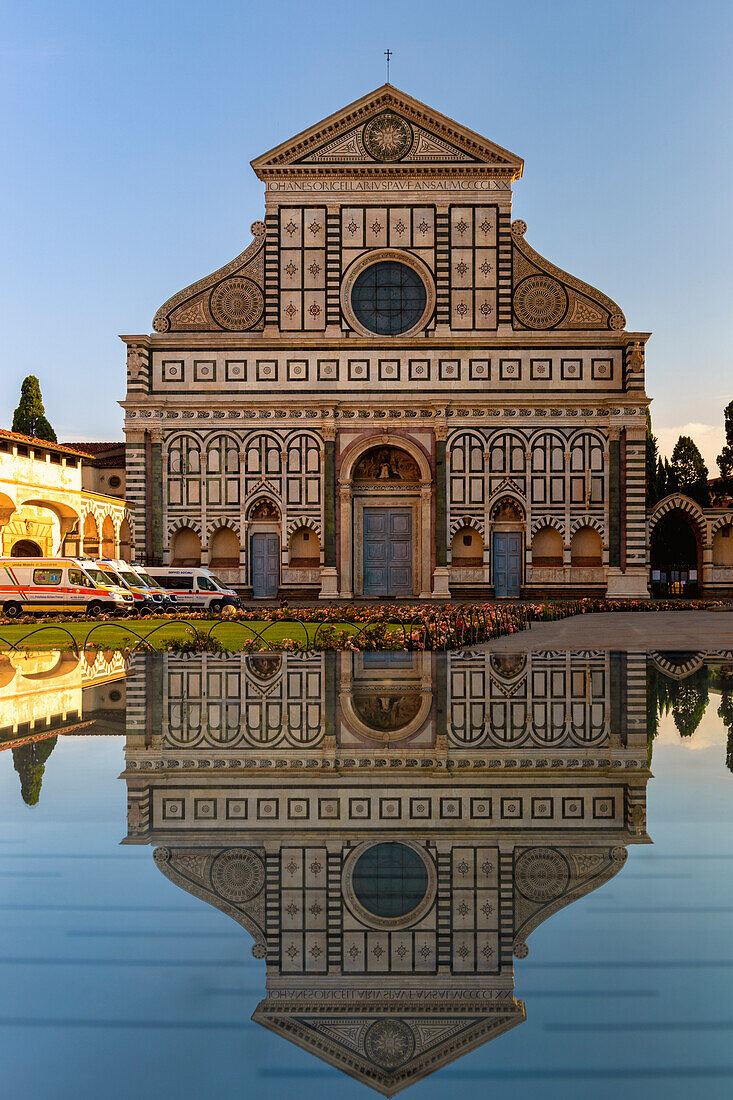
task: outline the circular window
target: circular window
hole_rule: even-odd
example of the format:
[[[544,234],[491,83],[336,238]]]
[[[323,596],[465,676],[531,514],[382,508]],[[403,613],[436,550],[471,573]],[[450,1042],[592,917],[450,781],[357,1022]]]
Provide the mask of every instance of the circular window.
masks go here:
[[[399,843],[380,843],[369,848],[359,856],[354,866],[351,879],[353,892],[358,902],[368,913],[380,918],[401,918],[413,912],[424,899],[428,888],[428,872],[424,861],[415,849]]]
[[[411,335],[426,327],[434,311],[436,299],[434,282],[429,268],[417,257],[408,252],[387,249],[366,252],[354,262],[345,275],[341,289],[341,303],[344,317],[352,329],[366,336],[398,336]]]
[[[109,483],[110,487],[117,488],[121,485],[121,479],[116,475],[110,476]]]
[[[370,265],[357,276],[351,294],[351,306],[359,322],[372,333],[380,335],[399,335],[413,328],[423,315],[427,301],[427,294],[425,286],[417,271],[398,261],[383,261]]]

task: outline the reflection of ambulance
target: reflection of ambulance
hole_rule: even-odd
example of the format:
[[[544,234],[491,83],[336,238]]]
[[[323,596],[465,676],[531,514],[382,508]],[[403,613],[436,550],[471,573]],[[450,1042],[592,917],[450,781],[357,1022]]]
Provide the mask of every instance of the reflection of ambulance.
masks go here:
[[[0,558],[0,605],[5,616],[13,618],[24,612],[64,612],[83,611],[92,616],[105,612],[128,613],[133,607],[133,594],[114,585],[107,585],[101,572],[99,577],[95,577],[89,563],[73,558],[18,558]]]

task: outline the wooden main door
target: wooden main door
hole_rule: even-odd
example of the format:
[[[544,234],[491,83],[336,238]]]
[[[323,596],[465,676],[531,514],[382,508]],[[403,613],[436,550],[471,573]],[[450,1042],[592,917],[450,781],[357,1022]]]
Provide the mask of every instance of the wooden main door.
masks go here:
[[[522,534],[513,532],[499,531],[493,534],[493,573],[495,593],[496,597],[518,598],[520,595],[521,577]]]
[[[363,512],[363,559],[364,595],[379,596],[413,596],[413,579],[412,510],[408,508],[376,508],[366,507]]]
[[[279,569],[280,545],[278,536],[270,533],[260,533],[252,535],[252,581],[254,598],[273,598],[277,596],[279,584]]]

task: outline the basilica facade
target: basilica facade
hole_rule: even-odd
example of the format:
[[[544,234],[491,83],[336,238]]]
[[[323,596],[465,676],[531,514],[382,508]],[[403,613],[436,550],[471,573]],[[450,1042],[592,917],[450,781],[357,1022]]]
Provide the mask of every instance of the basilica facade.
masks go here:
[[[265,219],[253,222],[251,243],[225,266],[174,295],[156,312],[152,334],[123,336],[127,349],[127,497],[135,506],[135,554],[149,564],[205,564],[254,598],[297,593],[322,598],[598,595],[646,597],[644,348],[649,333],[627,332],[623,313],[610,298],[541,257],[527,242],[525,222],[512,219],[512,187],[522,174],[523,160],[387,84],[251,162],[265,189]]]

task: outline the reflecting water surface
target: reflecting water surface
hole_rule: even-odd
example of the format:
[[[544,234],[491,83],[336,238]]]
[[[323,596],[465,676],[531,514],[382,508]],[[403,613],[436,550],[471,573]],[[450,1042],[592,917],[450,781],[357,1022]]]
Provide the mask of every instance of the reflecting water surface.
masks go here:
[[[731,1089],[733,860],[733,654],[566,651],[502,655],[476,651],[451,654],[332,653],[201,656],[95,654],[80,661],[60,654],[0,655],[0,905],[5,931],[0,968],[0,1045],[6,1094],[40,1097],[181,1097],[230,1091],[273,1098],[296,1088],[308,1096],[443,1095],[460,1087],[477,1096],[498,1082],[519,1095],[632,1095],[687,1096],[700,1080],[708,1096],[728,1095]]]

